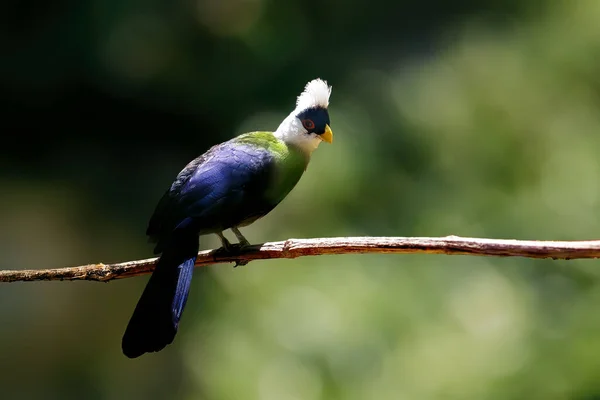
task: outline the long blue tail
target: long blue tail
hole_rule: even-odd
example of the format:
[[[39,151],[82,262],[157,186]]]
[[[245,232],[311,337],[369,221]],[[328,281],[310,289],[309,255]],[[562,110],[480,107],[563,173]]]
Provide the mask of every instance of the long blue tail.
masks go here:
[[[195,263],[199,247],[197,235],[192,234],[181,237],[164,250],[151,277],[148,282],[135,309],[124,334],[122,341],[122,351],[128,358],[136,358],[147,352],[158,352],[173,341],[176,334],[181,315],[186,303],[189,291]]]

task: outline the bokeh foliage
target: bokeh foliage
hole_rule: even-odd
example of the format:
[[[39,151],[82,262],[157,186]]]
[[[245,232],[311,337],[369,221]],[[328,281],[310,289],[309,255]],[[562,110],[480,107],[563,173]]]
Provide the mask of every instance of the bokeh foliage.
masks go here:
[[[0,5],[2,22],[0,78],[4,146],[0,149],[0,268],[43,268],[150,257],[152,251],[143,234],[154,205],[175,174],[191,159],[215,143],[247,130],[276,128],[306,81],[320,75],[334,86],[330,110],[336,142],[320,146],[299,186],[273,213],[244,231],[253,242],[299,237],[370,235],[428,236],[447,235],[563,240],[596,238],[600,211],[600,62],[600,3],[594,0],[565,1],[277,2],[258,0],[147,2],[94,0],[89,2],[29,3],[10,2]],[[266,261],[235,269],[224,265],[197,270],[177,341],[161,353],[129,361],[120,352],[120,338],[147,278],[129,279],[108,284],[44,282],[0,286],[0,383],[2,398],[179,399],[592,399],[600,397],[600,269],[597,261],[565,261],[437,256],[352,255]],[[203,247],[219,245],[214,237],[205,237]]]

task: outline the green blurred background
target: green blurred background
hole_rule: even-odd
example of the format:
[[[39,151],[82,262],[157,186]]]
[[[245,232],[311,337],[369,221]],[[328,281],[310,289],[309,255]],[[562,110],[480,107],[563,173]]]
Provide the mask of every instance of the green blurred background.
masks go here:
[[[600,203],[600,2],[596,0],[329,1],[207,0],[166,1],[104,0],[32,1],[0,3],[0,193],[0,269],[45,268],[152,257],[144,229],[157,201],[182,166],[212,145],[248,130],[276,128],[307,81],[320,76],[333,85],[330,110],[335,143],[320,146],[300,184],[275,211],[243,232],[253,243],[307,237],[367,235],[424,236],[453,235],[527,239],[592,239],[598,237]],[[196,270],[190,297],[175,343],[159,353],[130,360],[121,355],[120,339],[148,276],[109,282],[37,282],[0,285],[0,399],[259,399],[264,400],[363,399],[600,399],[600,264],[596,261],[560,261],[452,256],[348,255],[254,262],[239,269],[227,264]],[[202,248],[219,246],[215,236],[202,239]]]

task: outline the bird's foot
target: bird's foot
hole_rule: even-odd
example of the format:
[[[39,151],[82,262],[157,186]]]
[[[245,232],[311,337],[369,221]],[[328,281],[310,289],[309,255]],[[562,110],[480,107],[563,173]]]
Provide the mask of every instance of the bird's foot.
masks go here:
[[[216,251],[219,253],[224,253],[224,255],[233,256],[239,256],[242,252],[246,246],[247,245],[241,244],[230,244],[228,248],[222,247]],[[234,268],[239,266],[243,266],[248,264],[250,262],[247,260],[237,260],[233,261],[235,262]]]
[[[239,250],[243,250],[246,247],[251,245],[249,241],[245,238],[239,230],[239,229],[235,227],[231,228],[231,229],[237,238],[239,242]],[[250,262],[247,260],[237,260],[235,263],[234,267],[247,265]]]
[[[233,256],[239,255],[245,248],[251,244],[244,238],[243,242],[240,239],[240,243],[234,244],[228,241],[222,233],[217,233],[222,243],[222,247],[216,250],[214,254],[219,254]],[[250,262],[247,260],[236,260],[234,267],[246,265]]]

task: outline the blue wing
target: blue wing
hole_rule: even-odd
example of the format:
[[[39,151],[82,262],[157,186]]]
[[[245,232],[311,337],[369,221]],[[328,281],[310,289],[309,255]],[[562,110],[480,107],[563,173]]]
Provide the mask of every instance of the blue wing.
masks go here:
[[[222,231],[251,219],[255,219],[269,212],[279,202],[268,198],[267,192],[276,168],[274,156],[265,149],[229,141],[212,148],[206,153],[193,161],[184,168],[159,203],[149,223],[147,234],[156,242],[155,253],[163,253],[135,309],[122,339],[122,348],[125,355],[134,359],[147,352],[159,351],[173,341],[188,295],[198,248],[198,234]]]
[[[206,153],[193,161],[181,171],[173,184],[160,201],[149,223],[147,234],[157,243],[155,253],[161,252],[174,230],[183,225],[196,231],[200,234],[218,232],[241,224],[245,221],[258,218],[266,214],[277,205],[265,195],[275,171],[275,159],[269,151],[263,148],[228,141],[212,148]]]

